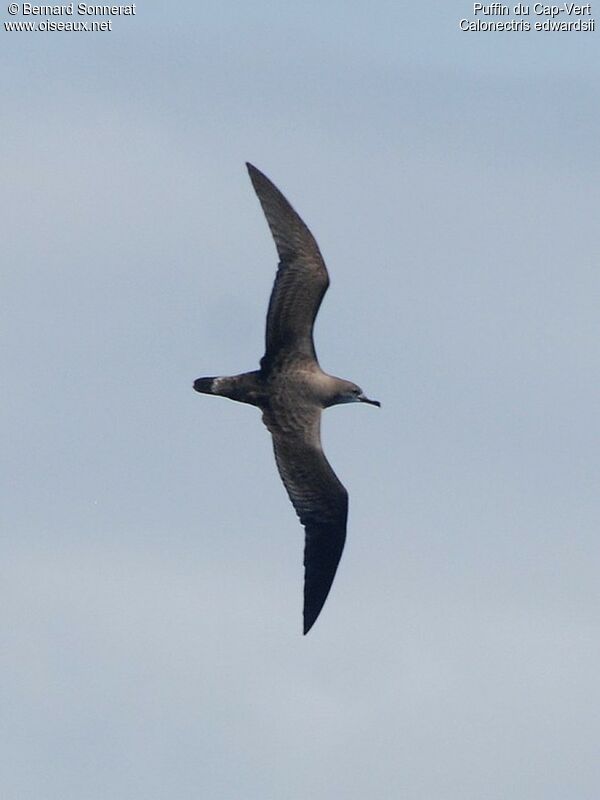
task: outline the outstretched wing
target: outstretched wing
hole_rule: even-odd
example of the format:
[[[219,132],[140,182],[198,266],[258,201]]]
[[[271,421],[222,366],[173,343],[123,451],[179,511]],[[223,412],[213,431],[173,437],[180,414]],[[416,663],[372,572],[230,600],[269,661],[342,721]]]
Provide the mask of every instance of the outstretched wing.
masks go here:
[[[259,199],[275,242],[280,261],[269,304],[266,329],[266,351],[261,363],[262,370],[268,370],[280,355],[292,353],[316,360],[312,331],[315,318],[329,283],[327,270],[315,239],[305,224],[283,195],[265,175],[248,162],[247,167],[254,188]]]
[[[276,463],[285,487],[299,518],[305,529],[304,565],[305,569],[304,592],[304,634],[308,632],[316,620],[328,596],[345,543],[348,508],[348,494],[325,457],[321,445],[319,431],[321,410],[315,408],[301,430],[293,432],[271,411],[264,411],[263,419],[272,435]]]

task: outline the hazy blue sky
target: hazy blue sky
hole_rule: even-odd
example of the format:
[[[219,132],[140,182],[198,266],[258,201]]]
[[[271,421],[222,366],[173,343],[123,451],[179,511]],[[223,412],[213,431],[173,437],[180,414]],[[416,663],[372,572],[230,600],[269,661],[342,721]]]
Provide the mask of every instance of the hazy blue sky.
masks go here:
[[[111,33],[1,32],[2,364],[1,731],[0,795],[7,800],[365,800],[596,800],[600,795],[599,633],[600,425],[600,58],[598,33],[462,33],[457,21],[474,16],[469,2],[272,3],[138,3],[136,16],[114,18]],[[348,540],[336,581],[321,618],[306,639],[301,634],[303,534],[277,476],[268,435],[255,409],[194,394],[194,377],[253,369],[262,353],[264,317],[276,265],[275,248],[244,168],[249,159],[277,183],[315,232],[333,279],[317,324],[317,346],[323,369],[356,381],[384,407],[339,407],[325,413],[323,436],[328,456],[351,495]]]

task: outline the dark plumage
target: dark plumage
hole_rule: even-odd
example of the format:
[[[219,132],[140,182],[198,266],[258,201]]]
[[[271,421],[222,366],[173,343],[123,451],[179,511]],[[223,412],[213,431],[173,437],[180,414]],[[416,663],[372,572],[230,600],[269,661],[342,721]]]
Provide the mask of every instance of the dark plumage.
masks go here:
[[[198,392],[223,396],[257,406],[262,410],[263,422],[271,433],[277,466],[284,485],[305,531],[304,634],[312,627],[324,604],[332,584],[345,543],[348,506],[348,495],[323,453],[320,437],[321,410],[332,405],[350,402],[364,402],[379,406],[379,402],[369,400],[354,383],[325,374],[319,366],[313,342],[314,321],[329,283],[328,273],[316,241],[302,220],[286,199],[270,180],[251,164],[247,164],[250,177],[274,238],[280,261],[267,312],[266,347],[259,370],[230,377],[198,378],[193,387]]]

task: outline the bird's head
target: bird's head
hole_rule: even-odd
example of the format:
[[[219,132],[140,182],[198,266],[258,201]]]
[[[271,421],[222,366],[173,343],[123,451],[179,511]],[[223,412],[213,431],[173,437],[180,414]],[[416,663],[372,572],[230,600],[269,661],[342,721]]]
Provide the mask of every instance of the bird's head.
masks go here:
[[[340,386],[338,391],[337,391],[328,405],[333,405],[357,402],[365,403],[380,407],[381,403],[379,401],[368,399],[358,385],[348,381],[340,381]]]

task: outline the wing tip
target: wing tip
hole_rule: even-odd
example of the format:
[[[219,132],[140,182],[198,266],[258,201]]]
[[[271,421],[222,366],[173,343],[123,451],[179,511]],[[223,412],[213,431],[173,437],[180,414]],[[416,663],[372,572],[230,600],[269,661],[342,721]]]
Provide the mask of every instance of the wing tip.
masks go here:
[[[312,628],[321,614],[331,587],[331,584],[326,591],[325,596],[320,596],[315,602],[315,598],[305,598],[303,613],[303,635],[306,635]]]
[[[253,185],[255,185],[257,181],[263,180],[268,181],[267,177],[256,167],[250,162],[245,162],[246,167]]]
[[[317,617],[313,617],[315,618],[311,620],[308,620],[305,615],[303,622],[303,635],[306,636],[306,635],[311,629],[316,621]]]
[[[267,197],[273,196],[278,197],[283,199],[285,203],[290,205],[277,187],[273,183],[262,171],[249,162],[246,162],[246,167],[253,187],[262,205]]]
[[[303,628],[304,636],[308,633],[320,615],[329,596],[344,548],[346,536],[346,525],[347,505],[345,504],[342,524],[316,531],[306,528],[305,550],[304,563],[305,568],[303,620]],[[344,488],[344,495],[347,499],[347,493]]]

